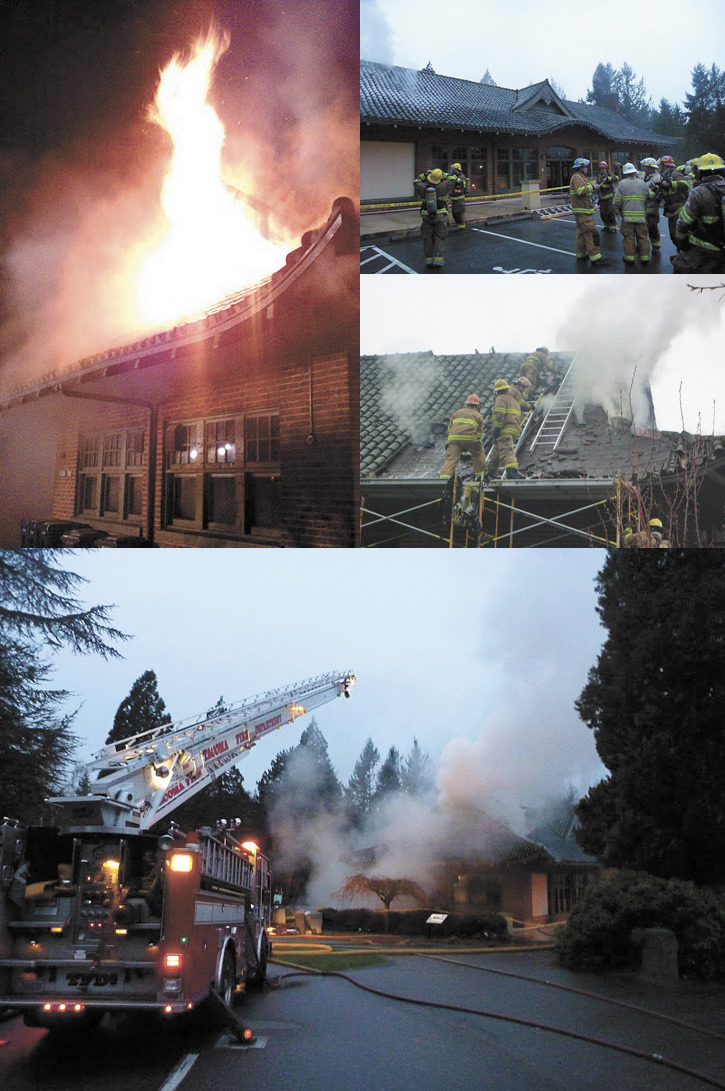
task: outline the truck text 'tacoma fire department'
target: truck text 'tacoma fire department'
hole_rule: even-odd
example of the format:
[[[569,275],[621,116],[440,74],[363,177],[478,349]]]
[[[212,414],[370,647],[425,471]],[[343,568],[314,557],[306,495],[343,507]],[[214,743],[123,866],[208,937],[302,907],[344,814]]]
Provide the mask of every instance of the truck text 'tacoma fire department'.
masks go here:
[[[161,837],[149,830],[246,754],[259,738],[338,696],[349,696],[356,678],[350,673],[333,672],[265,693],[204,719],[164,726],[106,746],[86,767],[91,786],[88,796],[52,799],[61,814],[57,826],[22,826],[6,818],[0,828],[0,1005],[22,1009],[26,1025],[50,1027],[78,1018],[91,1023],[107,1012],[154,1010],[171,1015],[192,1009],[213,991],[229,1004],[236,986],[263,983],[270,949],[266,929],[270,922],[271,889],[268,859],[253,842],[244,842],[238,828],[201,829],[185,834],[171,822]]]

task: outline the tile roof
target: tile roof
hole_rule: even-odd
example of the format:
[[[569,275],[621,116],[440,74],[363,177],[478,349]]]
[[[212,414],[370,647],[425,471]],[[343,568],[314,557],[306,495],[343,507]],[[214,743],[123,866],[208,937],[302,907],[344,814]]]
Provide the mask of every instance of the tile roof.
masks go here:
[[[508,353],[480,352],[464,355],[434,355],[431,351],[423,352],[361,357],[361,473],[363,477],[406,478],[437,478],[442,460],[450,414],[460,407],[470,393],[476,393],[481,400],[481,413],[487,421],[493,404],[493,384],[497,378],[512,380],[519,372],[520,366],[528,352]],[[569,365],[572,353],[552,353],[553,359]]]
[[[613,111],[597,106],[560,99],[546,80],[519,91],[437,74],[429,67],[420,71],[361,60],[361,119],[363,123],[428,125],[536,136],[550,134],[573,124],[582,124],[610,140],[630,144],[664,147],[677,143],[677,138],[663,136],[633,125]]]

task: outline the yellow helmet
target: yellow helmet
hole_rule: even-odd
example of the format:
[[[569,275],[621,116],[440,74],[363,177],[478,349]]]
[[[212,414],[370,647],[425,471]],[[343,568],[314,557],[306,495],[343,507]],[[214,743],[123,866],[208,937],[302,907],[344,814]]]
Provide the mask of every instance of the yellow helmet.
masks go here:
[[[655,529],[662,529],[663,525],[661,520],[657,518],[653,518],[649,520],[649,527]]]
[[[460,163],[456,162],[452,164],[452,169],[456,169],[461,170],[462,168]]]
[[[550,351],[547,346],[541,345],[543,346],[538,346],[535,351],[538,352],[543,352],[547,354],[547,356],[550,352]]]
[[[502,379],[497,379],[494,385],[494,391],[503,391],[509,389],[509,385],[506,380]]]
[[[706,171],[723,169],[725,165],[720,157],[714,153],[706,153],[697,160],[697,165],[698,169]]]
[[[443,174],[442,170],[438,169],[434,169],[428,173],[428,180],[434,184],[438,183],[442,180]]]

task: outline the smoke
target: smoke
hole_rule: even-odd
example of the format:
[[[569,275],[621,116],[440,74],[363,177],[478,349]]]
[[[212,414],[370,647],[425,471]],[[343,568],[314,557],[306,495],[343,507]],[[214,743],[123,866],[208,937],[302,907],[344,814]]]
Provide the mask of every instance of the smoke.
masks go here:
[[[361,59],[388,64],[394,64],[393,33],[387,21],[386,15],[380,7],[378,0],[361,0],[360,9],[361,24],[360,29],[360,55]]]
[[[123,107],[93,128],[93,88],[85,87],[78,97],[78,107],[88,106],[87,140],[78,138],[34,161],[32,180],[14,199],[3,260],[4,312],[0,334],[1,380],[4,392],[27,386],[81,359],[150,332],[133,315],[134,276],[141,256],[165,226],[158,201],[169,154],[168,140],[145,120],[153,92],[148,80],[139,82],[134,100],[124,78],[124,56],[110,58],[106,84],[117,86]],[[267,226],[270,238],[291,250],[298,247],[302,233],[325,222],[336,196],[359,194],[357,34],[357,7],[348,0],[334,0],[325,7],[311,0],[294,5],[260,1],[250,5],[227,4],[219,19],[220,29],[229,30],[232,44],[219,66],[211,96],[228,135],[222,154],[225,181],[248,198]],[[184,52],[191,45],[190,18],[178,19],[178,40],[170,50],[168,40],[177,18],[169,8],[162,49],[154,33],[143,37],[148,68],[165,65],[175,49]],[[255,279],[240,254],[240,286]],[[26,177],[29,169],[19,149],[15,159]]]
[[[635,289],[626,292],[616,276],[612,285],[598,283],[577,300],[567,318],[557,331],[557,344],[563,349],[577,350],[577,398],[582,403],[602,406],[610,416],[622,416],[643,427],[652,427],[651,410],[648,389],[663,366],[677,356],[681,359],[683,375],[688,355],[687,336],[718,331],[723,305],[716,299],[684,295],[684,284],[677,280],[638,281]]]
[[[426,356],[417,356],[413,366],[410,356],[389,355],[381,358],[379,364],[381,376],[380,410],[395,421],[398,428],[407,435],[424,439],[422,425],[426,424],[424,407],[440,376],[440,361],[431,353]]]

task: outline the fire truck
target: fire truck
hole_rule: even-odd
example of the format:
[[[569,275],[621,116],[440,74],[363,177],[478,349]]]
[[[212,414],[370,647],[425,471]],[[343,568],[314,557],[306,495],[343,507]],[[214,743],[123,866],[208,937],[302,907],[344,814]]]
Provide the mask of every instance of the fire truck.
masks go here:
[[[57,825],[24,827],[6,818],[0,828],[0,1007],[22,1008],[26,1025],[52,1027],[72,1022],[95,1023],[106,1012],[157,1011],[171,1016],[193,1009],[212,994],[229,1004],[235,990],[264,982],[268,955],[271,891],[269,861],[255,843],[243,841],[237,820],[184,833],[168,816],[249,752],[259,739],[338,696],[349,697],[355,680],[351,673],[333,672],[262,694],[205,718],[163,726],[105,746],[87,766],[89,794],[48,800],[58,808]]]

